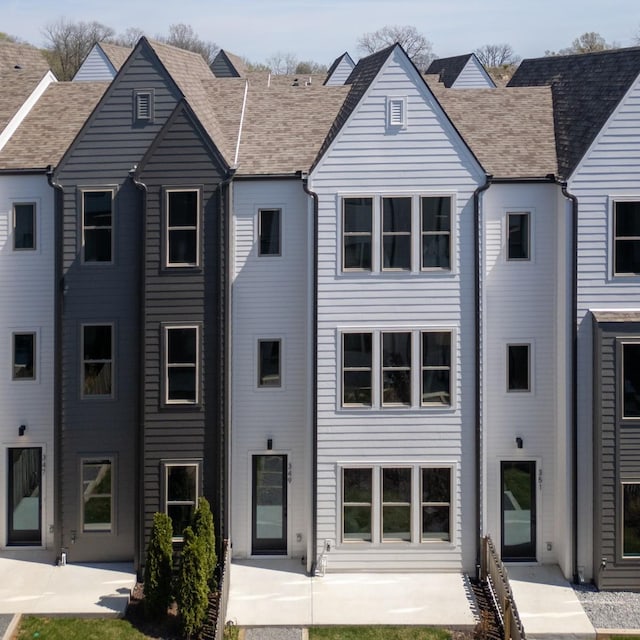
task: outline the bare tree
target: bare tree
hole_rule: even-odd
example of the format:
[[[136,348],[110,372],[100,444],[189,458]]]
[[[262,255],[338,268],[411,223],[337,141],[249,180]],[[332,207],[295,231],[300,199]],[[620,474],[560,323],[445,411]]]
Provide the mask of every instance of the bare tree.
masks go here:
[[[615,49],[620,46],[616,43],[607,43],[603,37],[598,32],[586,32],[574,39],[570,47],[564,48],[557,51],[546,51],[545,55],[550,56],[588,53],[606,50]]]
[[[505,43],[503,44],[487,44],[475,50],[474,52],[480,61],[487,69],[494,68],[516,64],[520,61],[520,57],[516,55],[511,45]]]
[[[295,54],[278,51],[266,59],[265,62],[273,74],[278,75],[287,75],[294,74],[299,63]]]
[[[632,40],[635,45],[640,45],[640,26]]]
[[[60,80],[69,80],[73,77],[96,42],[113,38],[114,30],[107,26],[95,21],[89,22],[73,22],[62,18],[54,22],[47,24],[43,31],[46,43],[44,52],[52,70]]]
[[[134,47],[135,45],[142,36],[146,35],[144,31],[137,27],[128,27],[123,33],[119,34],[115,37],[110,40],[113,44],[116,44],[121,46]]]
[[[18,38],[12,35],[8,34],[4,32],[0,32],[0,42],[21,43],[22,43],[21,39]]]
[[[412,25],[401,26],[393,25],[387,25],[374,32],[363,34],[357,41],[359,51],[367,55],[378,51],[396,43],[401,45],[409,57],[420,70],[424,71],[435,57],[432,50],[432,43]]]
[[[211,41],[203,41],[195,32],[192,26],[181,23],[170,25],[168,36],[157,36],[156,39],[167,44],[186,50],[201,54],[208,64],[212,62],[219,50],[218,45]]]
[[[309,60],[307,61],[300,61],[297,65],[294,72],[296,74],[306,75],[317,74],[325,74],[328,70],[328,66]]]

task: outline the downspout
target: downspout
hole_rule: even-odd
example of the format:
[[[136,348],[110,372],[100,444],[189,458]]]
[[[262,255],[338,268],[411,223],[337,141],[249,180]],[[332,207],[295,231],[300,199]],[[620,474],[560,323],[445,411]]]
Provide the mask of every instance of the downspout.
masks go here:
[[[313,552],[313,558],[309,573],[311,577],[315,575],[316,568],[317,542],[317,341],[318,319],[318,199],[317,193],[309,189],[308,182],[308,174],[302,173],[302,184],[304,192],[312,198],[313,203],[313,284],[312,329],[313,333],[312,344],[312,411],[311,417],[312,423],[312,535],[311,548]]]
[[[146,227],[147,200],[148,186],[136,178],[137,164],[129,172],[129,176],[133,183],[142,193],[143,200],[142,205],[141,226],[140,233],[142,237],[142,254],[139,275],[139,314],[138,323],[141,334],[139,357],[138,391],[137,395],[138,399],[139,424],[137,438],[138,479],[134,497],[138,516],[135,523],[138,542],[134,551],[134,566],[136,570],[138,580],[143,580],[144,550],[144,507],[143,502],[144,488],[144,420],[144,389],[142,381],[144,379],[146,332],[145,311],[146,290],[145,283],[146,251],[145,231]]]
[[[53,167],[48,165],[46,172],[48,182],[54,191],[54,282],[59,284],[55,287],[54,314],[54,466],[54,545],[58,564],[62,561],[63,535],[62,528],[61,467],[62,443],[62,404],[61,400],[62,350],[62,315],[65,284],[62,274],[62,223],[61,219],[64,213],[64,193],[62,185],[55,180]]]
[[[578,485],[577,470],[578,448],[578,424],[577,411],[578,407],[577,396],[577,339],[578,330],[577,323],[577,281],[578,263],[577,250],[578,228],[578,201],[576,196],[567,190],[567,181],[560,183],[563,196],[571,201],[572,205],[572,289],[571,297],[572,327],[572,444],[572,469],[573,473],[572,484],[572,537],[573,547],[572,551],[573,561],[573,577],[574,583],[579,583],[580,579],[578,567]]]
[[[474,391],[475,397],[475,474],[476,482],[475,501],[476,523],[476,579],[480,580],[482,517],[481,512],[482,468],[482,458],[481,386],[480,380],[481,370],[481,274],[482,261],[480,254],[480,195],[492,185],[493,175],[485,174],[485,183],[477,187],[473,194],[474,212],[474,253],[475,261],[474,284],[475,314],[475,387]]]

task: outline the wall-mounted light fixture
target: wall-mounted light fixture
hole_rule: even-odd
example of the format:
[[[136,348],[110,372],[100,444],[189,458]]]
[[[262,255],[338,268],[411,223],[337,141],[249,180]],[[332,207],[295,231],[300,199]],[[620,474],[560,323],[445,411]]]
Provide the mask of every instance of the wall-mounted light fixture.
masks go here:
[[[267,450],[271,451],[273,448],[273,442],[272,438],[269,438],[267,441]]]
[[[18,433],[19,437],[25,436],[24,435],[26,431],[26,424],[25,426],[24,424],[19,426]]]
[[[515,438],[516,446],[518,449],[522,449],[523,447],[523,438],[519,436]]]

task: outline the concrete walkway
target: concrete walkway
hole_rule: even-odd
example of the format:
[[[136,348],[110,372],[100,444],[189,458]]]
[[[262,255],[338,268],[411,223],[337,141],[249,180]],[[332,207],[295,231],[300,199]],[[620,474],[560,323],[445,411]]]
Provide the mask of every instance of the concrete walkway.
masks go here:
[[[472,629],[476,625],[475,600],[462,575],[455,573],[340,573],[311,578],[306,576],[299,561],[289,560],[266,560],[259,562],[233,561],[230,570],[231,580],[227,619],[240,626],[278,626],[307,627],[315,625],[399,624],[404,625],[441,626]]]
[[[579,640],[590,640],[596,638],[596,632],[570,584],[563,577],[559,567],[552,565],[529,566],[515,565],[508,565],[507,569],[512,590],[518,611],[523,624],[527,640],[549,640],[559,638],[565,638]]]

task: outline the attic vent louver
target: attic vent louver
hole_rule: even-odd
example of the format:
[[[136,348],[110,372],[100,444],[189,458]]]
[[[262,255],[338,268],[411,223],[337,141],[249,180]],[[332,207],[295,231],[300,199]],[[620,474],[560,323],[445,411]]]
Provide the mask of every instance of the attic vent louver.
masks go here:
[[[388,125],[389,127],[400,128],[406,127],[407,121],[407,104],[406,97],[389,97],[387,103]]]
[[[134,97],[134,117],[137,122],[149,122],[153,120],[153,92],[150,90],[145,90],[143,91],[136,91]]]

